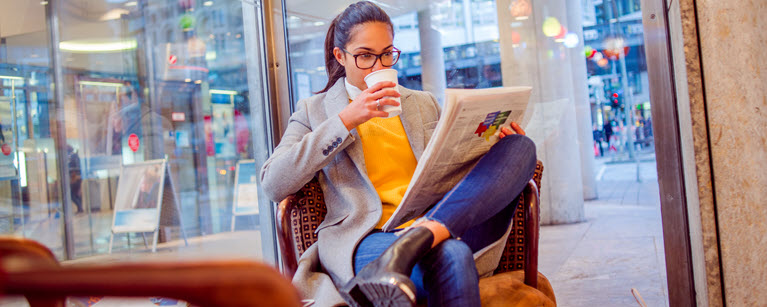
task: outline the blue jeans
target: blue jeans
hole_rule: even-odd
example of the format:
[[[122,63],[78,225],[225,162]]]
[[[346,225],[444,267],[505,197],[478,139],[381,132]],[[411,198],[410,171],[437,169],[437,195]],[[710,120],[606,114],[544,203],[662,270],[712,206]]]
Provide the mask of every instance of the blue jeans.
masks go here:
[[[417,297],[419,301],[427,300],[429,306],[480,306],[478,282],[478,274],[473,258],[473,254],[501,238],[512,219],[519,195],[533,175],[536,163],[535,145],[529,138],[519,135],[510,135],[500,140],[483,156],[466,176],[424,215],[424,219],[438,221],[447,228],[453,237],[437,245],[426,254],[415,267],[410,277],[418,289]],[[355,274],[383,253],[397,238],[394,232],[386,232],[374,231],[366,236],[359,244],[355,253],[354,264]]]

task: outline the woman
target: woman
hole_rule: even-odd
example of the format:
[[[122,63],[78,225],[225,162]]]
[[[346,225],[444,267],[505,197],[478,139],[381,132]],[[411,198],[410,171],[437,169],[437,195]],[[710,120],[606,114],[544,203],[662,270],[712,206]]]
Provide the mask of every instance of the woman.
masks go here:
[[[333,20],[325,41],[325,58],[329,81],[319,94],[299,102],[298,110],[291,117],[285,135],[261,171],[263,189],[272,200],[279,201],[298,190],[316,175],[323,190],[328,211],[325,220],[317,227],[318,241],[302,255],[293,281],[304,297],[310,297],[318,307],[348,303],[353,306],[409,306],[417,299],[425,299],[433,306],[479,306],[478,279],[480,275],[490,274],[497,265],[509,228],[514,208],[508,205],[522,190],[533,174],[536,159],[534,146],[517,124],[502,128],[501,140],[482,158],[464,179],[418,220],[406,223],[407,231],[383,232],[379,230],[399,204],[413,174],[417,162],[435,127],[440,114],[439,105],[431,94],[399,87],[399,93],[391,88],[395,83],[383,82],[367,87],[363,79],[370,72],[394,66],[400,53],[393,46],[393,27],[387,14],[370,2],[363,1],[351,5]],[[388,114],[380,110],[383,105],[399,105],[396,101],[385,97],[401,97],[401,116],[386,118]]]

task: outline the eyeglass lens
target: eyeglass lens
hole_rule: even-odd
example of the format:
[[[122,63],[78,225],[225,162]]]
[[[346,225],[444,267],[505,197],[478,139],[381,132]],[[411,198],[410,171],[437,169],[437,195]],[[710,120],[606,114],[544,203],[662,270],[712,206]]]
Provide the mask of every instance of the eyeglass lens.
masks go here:
[[[373,67],[378,58],[380,58],[381,63],[383,66],[390,67],[394,65],[397,61],[399,57],[399,52],[394,51],[390,51],[379,55],[369,54],[362,54],[356,56],[356,62],[357,66],[361,69],[365,69]]]

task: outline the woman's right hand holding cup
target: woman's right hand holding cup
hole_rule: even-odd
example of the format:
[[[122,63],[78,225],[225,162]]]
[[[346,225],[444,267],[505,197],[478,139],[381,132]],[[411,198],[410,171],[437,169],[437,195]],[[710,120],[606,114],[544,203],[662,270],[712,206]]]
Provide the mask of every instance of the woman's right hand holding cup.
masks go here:
[[[379,82],[363,91],[343,110],[338,114],[348,131],[350,131],[359,125],[366,122],[374,117],[388,117],[388,113],[380,110],[386,105],[398,106],[401,104],[393,99],[383,97],[400,97],[400,93],[395,89],[396,83],[388,81]]]

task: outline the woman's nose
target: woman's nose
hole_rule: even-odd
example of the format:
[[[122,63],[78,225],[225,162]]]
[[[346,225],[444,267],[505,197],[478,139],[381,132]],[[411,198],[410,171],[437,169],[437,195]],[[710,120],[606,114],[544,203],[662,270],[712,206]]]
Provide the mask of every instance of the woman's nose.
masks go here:
[[[378,58],[380,59],[377,59],[373,66],[372,71],[376,71],[388,68],[382,65],[382,59]]]

